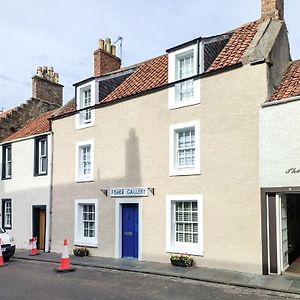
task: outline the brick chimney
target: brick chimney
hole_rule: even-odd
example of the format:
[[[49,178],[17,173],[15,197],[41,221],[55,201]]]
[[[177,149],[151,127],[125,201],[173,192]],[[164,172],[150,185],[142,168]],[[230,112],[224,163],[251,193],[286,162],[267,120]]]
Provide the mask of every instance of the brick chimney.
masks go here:
[[[97,77],[113,71],[118,70],[121,66],[121,62],[120,58],[116,56],[116,48],[115,46],[111,44],[111,40],[107,37],[106,40],[100,39],[99,42],[99,47],[94,53],[94,76]]]
[[[63,85],[59,84],[59,74],[54,72],[53,67],[48,67],[44,66],[44,67],[39,66],[36,71],[36,75],[32,77],[32,98],[40,99],[57,105],[62,106],[63,100]]]
[[[284,20],[284,0],[262,0],[262,19],[266,19],[270,18],[280,20]]]

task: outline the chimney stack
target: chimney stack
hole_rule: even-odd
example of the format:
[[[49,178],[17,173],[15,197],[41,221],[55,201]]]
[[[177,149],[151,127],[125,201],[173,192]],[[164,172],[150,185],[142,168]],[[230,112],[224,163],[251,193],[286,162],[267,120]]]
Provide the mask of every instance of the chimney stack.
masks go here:
[[[101,76],[107,73],[117,70],[121,67],[121,62],[120,58],[116,56],[116,48],[115,46],[111,44],[111,39],[106,37],[105,41],[102,39],[100,39],[98,44],[99,48],[94,52],[94,76],[96,77]]]
[[[35,98],[62,106],[63,100],[63,85],[59,84],[59,74],[55,72],[53,67],[42,66],[38,66],[36,71],[36,75],[32,77],[32,98]]]
[[[270,18],[278,20],[284,20],[284,0],[262,0],[261,4],[262,8],[262,19],[266,19]]]

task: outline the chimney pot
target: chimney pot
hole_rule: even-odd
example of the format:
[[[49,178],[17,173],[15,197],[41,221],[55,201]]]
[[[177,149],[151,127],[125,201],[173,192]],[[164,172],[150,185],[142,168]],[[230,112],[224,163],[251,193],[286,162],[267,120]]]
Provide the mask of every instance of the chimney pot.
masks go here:
[[[53,80],[55,83],[59,83],[59,74],[58,73],[54,73],[53,78]]]
[[[111,39],[110,38],[106,38],[105,41],[105,50],[109,53],[111,54]]]
[[[113,45],[111,47],[111,54],[115,56],[116,56],[116,47],[117,46]]]
[[[98,45],[99,47],[99,49],[104,50],[104,40],[103,39],[99,39]]]
[[[42,67],[40,66],[37,67],[36,75],[40,77],[42,77]]]

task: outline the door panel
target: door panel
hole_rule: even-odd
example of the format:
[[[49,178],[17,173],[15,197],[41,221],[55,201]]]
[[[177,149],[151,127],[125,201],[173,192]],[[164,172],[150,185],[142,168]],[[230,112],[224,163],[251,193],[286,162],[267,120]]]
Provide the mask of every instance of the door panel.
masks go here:
[[[138,204],[123,204],[122,207],[122,257],[131,257],[138,258]]]

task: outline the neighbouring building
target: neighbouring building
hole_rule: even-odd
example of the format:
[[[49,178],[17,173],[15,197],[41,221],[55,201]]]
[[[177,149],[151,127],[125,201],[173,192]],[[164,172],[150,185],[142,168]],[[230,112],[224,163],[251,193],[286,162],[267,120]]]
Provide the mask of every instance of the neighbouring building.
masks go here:
[[[52,166],[51,162],[52,148],[52,137],[49,119],[56,109],[62,106],[62,90],[63,86],[58,83],[58,74],[53,72],[53,68],[39,68],[37,70],[37,75],[33,77],[33,98],[26,103],[5,113],[4,121],[0,123],[8,126],[2,130],[3,135],[0,145],[1,177],[0,186],[1,208],[1,226],[14,236],[17,248],[29,248],[29,239],[34,236],[38,238],[38,248],[47,251],[50,249],[50,223],[51,201],[51,184]],[[10,132],[15,132],[6,136]]]
[[[262,18],[223,34],[204,38],[200,37],[169,49],[166,54],[127,68],[120,68],[120,62],[109,40],[99,42],[99,49],[94,52],[94,76],[75,84],[75,101],[69,103],[52,117],[53,143],[53,199],[52,250],[60,253],[62,240],[66,237],[70,240],[72,247],[81,246],[89,247],[91,255],[116,258],[131,257],[146,261],[169,262],[171,253],[187,253],[193,256],[196,265],[258,273],[263,272],[263,257],[261,211],[261,195],[259,175],[259,106],[272,96],[290,62],[289,45],[286,26],[283,17],[283,1],[262,0]]]
[[[287,270],[290,272],[299,272],[299,264],[297,260],[300,255],[300,139],[299,135],[300,127],[300,121],[299,117],[300,107],[300,60],[291,62],[283,78],[281,83],[274,93],[262,106],[260,113],[260,182],[262,190],[262,213],[263,253],[264,273],[281,273]]]
[[[24,103],[7,111],[0,113],[0,143],[6,138],[20,129],[30,121],[36,118],[42,113],[57,109],[62,106],[63,90],[63,86],[59,82],[59,74],[54,71],[53,67],[45,67],[37,67],[36,75],[32,77],[32,97]]]

